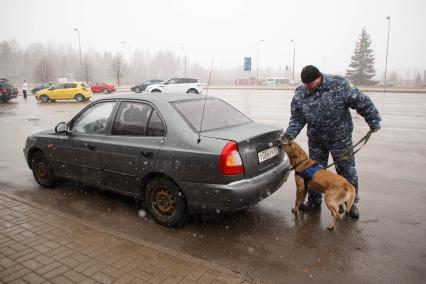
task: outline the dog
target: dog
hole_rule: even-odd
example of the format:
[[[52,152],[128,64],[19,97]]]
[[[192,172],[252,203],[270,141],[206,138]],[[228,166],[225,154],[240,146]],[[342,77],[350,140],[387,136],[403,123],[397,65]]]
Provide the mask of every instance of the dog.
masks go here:
[[[297,216],[299,216],[299,209],[305,200],[308,189],[314,191],[323,193],[325,202],[333,217],[332,223],[326,229],[333,230],[337,222],[340,218],[340,213],[344,213],[344,206],[346,206],[346,213],[349,213],[355,199],[356,191],[353,185],[348,182],[345,178],[341,176],[322,168],[318,169],[313,175],[311,180],[307,182],[307,186],[306,187],[304,179],[297,174],[316,165],[316,161],[309,159],[305,151],[295,142],[295,141],[290,140],[286,141],[280,141],[283,149],[289,158],[290,164],[295,171],[296,193],[295,207],[291,211]]]

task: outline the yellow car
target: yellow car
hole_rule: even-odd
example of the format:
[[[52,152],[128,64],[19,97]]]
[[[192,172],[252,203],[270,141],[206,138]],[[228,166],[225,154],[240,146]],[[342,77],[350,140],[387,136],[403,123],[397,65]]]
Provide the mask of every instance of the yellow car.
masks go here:
[[[53,100],[57,100],[74,99],[79,102],[82,102],[91,98],[92,94],[91,88],[87,83],[81,82],[67,82],[65,83],[59,83],[50,87],[47,89],[41,90],[36,93],[36,99],[41,102],[46,103]]]

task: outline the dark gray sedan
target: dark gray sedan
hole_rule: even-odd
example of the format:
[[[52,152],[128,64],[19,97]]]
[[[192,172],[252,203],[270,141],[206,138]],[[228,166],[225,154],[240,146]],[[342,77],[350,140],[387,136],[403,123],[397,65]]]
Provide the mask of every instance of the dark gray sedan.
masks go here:
[[[58,178],[66,178],[144,200],[146,209],[158,223],[168,226],[178,226],[183,224],[188,214],[194,209],[222,211],[233,211],[253,205],[274,192],[286,181],[290,170],[288,160],[279,146],[278,138],[282,132],[280,128],[258,124],[227,103],[217,98],[186,94],[167,94],[161,93],[153,95],[124,95],[97,100],[86,107],[67,123],[63,122],[59,123],[54,130],[49,130],[28,136],[24,150],[25,157],[37,182],[44,187],[53,187]]]

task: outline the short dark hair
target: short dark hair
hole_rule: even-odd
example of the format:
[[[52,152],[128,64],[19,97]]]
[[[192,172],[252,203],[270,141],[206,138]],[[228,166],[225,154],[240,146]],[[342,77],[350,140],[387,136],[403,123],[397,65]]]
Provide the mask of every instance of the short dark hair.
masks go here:
[[[312,82],[316,79],[322,75],[318,68],[312,65],[306,65],[302,70],[301,75],[301,79],[303,83],[308,84]]]

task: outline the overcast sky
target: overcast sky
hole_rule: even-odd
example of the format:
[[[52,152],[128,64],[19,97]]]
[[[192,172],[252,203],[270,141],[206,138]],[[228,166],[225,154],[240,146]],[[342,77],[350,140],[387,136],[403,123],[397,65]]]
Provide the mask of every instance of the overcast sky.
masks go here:
[[[376,57],[376,68],[378,75],[383,73],[385,62],[387,27],[386,15],[391,17],[388,69],[404,73],[426,70],[426,0],[376,1],[372,0],[322,1],[282,1],[255,0],[251,1],[215,0],[210,1],[194,0],[164,0],[136,1],[120,0],[84,1],[47,0],[43,1],[1,0],[2,14],[0,18],[0,40],[16,39],[24,48],[32,42],[41,42],[59,44],[70,44],[78,49],[78,34],[73,30],[75,26],[81,31],[81,41],[83,52],[90,47],[99,51],[118,51],[128,54],[127,46],[119,43],[125,41],[130,43],[132,49],[141,48],[153,51],[161,49],[171,49],[181,56],[186,53],[190,61],[209,67],[211,61],[214,56],[216,67],[236,67],[242,64],[244,55],[253,57],[253,67],[256,66],[258,40],[265,40],[259,44],[260,56],[259,63],[262,68],[270,67],[275,68],[292,64],[292,38],[296,46],[296,72],[305,65],[312,64],[327,72],[342,73],[349,65],[355,44],[364,26],[371,37],[372,44]]]

